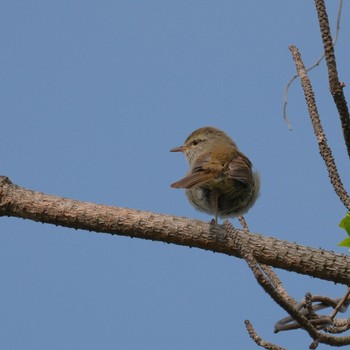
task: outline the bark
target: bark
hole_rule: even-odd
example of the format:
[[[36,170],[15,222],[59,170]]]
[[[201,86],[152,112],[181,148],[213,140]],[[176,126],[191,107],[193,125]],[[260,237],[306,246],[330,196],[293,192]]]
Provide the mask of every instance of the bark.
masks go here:
[[[350,257],[321,249],[316,249],[258,234],[248,234],[242,230],[236,229],[232,232],[226,232],[223,226],[190,219],[124,208],[102,205],[59,197],[30,190],[15,185],[6,177],[0,177],[0,216],[10,216],[77,229],[120,235],[170,243],[207,250],[241,258],[245,249],[249,249],[259,263],[343,284],[350,285]]]

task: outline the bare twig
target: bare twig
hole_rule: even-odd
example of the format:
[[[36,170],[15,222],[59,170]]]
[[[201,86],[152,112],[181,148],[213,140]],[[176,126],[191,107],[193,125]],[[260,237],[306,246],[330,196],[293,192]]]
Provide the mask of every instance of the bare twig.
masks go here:
[[[323,343],[336,346],[344,346],[350,344],[350,336],[340,337],[336,337],[328,335],[319,331],[322,330],[327,333],[336,334],[344,332],[350,328],[350,320],[348,319],[339,320],[334,318],[337,311],[345,312],[350,302],[349,297],[349,289],[346,294],[342,298],[332,299],[328,297],[318,296],[313,296],[308,292],[304,300],[299,303],[297,308],[301,314],[306,316],[311,324],[318,330],[318,337],[316,337],[310,346],[310,348],[315,349],[319,343]],[[298,324],[298,321],[295,321],[293,317],[286,317],[286,318],[276,323],[275,329],[279,331],[283,331],[296,329],[305,327]],[[330,306],[336,309],[328,316],[317,315],[315,311],[323,309]],[[321,302],[320,304],[312,305],[315,302]]]
[[[342,127],[344,140],[346,145],[349,157],[350,157],[350,120],[349,111],[343,90],[344,84],[339,81],[334,50],[327,13],[324,0],[315,0],[315,4],[318,16],[319,24],[323,42],[326,62],[327,62],[330,91],[332,95],[338,111]]]
[[[305,328],[313,339],[318,339],[318,333],[316,330],[304,315],[303,315],[296,309],[294,305],[284,298],[279,294],[271,283],[269,279],[263,274],[260,267],[258,263],[254,257],[252,252],[244,242],[242,248],[242,255],[245,260],[252,271],[257,281],[260,285],[270,296],[274,301],[284,309],[301,325]],[[233,234],[232,230],[233,228],[227,219],[224,223],[224,227],[228,233]]]
[[[317,316],[313,308],[312,302],[313,302],[311,293],[309,292],[307,292],[305,296],[305,299],[304,306],[303,306],[306,310],[306,314],[305,314],[308,319],[316,319],[317,317]]]
[[[270,266],[264,264],[260,264],[260,269],[264,272],[266,276],[270,281],[274,287],[279,293],[281,295],[289,300],[289,302],[296,304],[296,302],[293,298],[289,296],[284,287],[281,281],[277,275]],[[248,234],[250,233],[249,230],[247,223],[244,217],[242,215],[238,218],[244,231]]]
[[[285,88],[285,90],[283,100],[283,119],[284,119],[289,130],[291,130],[292,129],[291,124],[288,118],[287,113],[287,106],[289,90],[291,85],[298,76],[296,73],[290,80],[289,80]],[[339,3],[336,22],[336,29],[333,44],[334,47],[338,41],[340,29],[340,24],[342,9],[343,0],[340,0]],[[319,65],[326,55],[323,53],[310,67],[306,68],[307,73]]]
[[[313,90],[300,54],[298,50],[295,46],[290,46],[290,51],[291,51],[295,62],[298,75],[300,77],[301,83],[303,89],[315,135],[317,139],[320,153],[323,158],[328,171],[328,174],[331,182],[336,193],[347,209],[350,210],[350,198],[345,190],[336,167],[332,152],[327,142],[319,116],[314,96]]]
[[[330,307],[337,310],[337,312],[345,312],[347,309],[350,302],[348,292],[341,298],[333,299],[326,296],[322,296],[316,295],[313,296],[309,293],[307,293],[305,299],[301,300],[296,306],[300,313],[306,316],[314,326],[317,326],[317,329],[321,329],[325,328],[324,330],[327,331],[325,327],[326,327],[332,324],[329,329],[333,329],[332,333],[340,333],[342,332],[333,330],[337,327],[342,327],[347,326],[347,320],[342,320],[342,322],[335,318],[335,313],[334,311],[328,316],[317,315],[316,312],[324,309]],[[301,328],[299,324],[295,322],[293,318],[289,316],[279,321],[275,325],[275,330],[276,332],[289,330]]]
[[[249,320],[246,320],[245,322],[246,328],[250,336],[257,345],[262,347],[268,350],[287,350],[284,348],[271,343],[265,341],[258,335],[253,327],[253,326]]]
[[[344,305],[345,304],[347,304],[348,307],[349,302],[350,288],[348,288],[347,292],[345,294],[341,299],[334,309],[330,316],[331,319],[333,320],[338,312],[339,312]]]
[[[278,276],[271,267],[260,263],[260,267],[262,270],[270,280],[270,282],[274,287],[278,293],[290,303],[294,305],[298,305],[295,299],[290,296],[287,292]]]
[[[248,243],[249,235],[242,236],[242,256],[246,261],[260,286],[269,294],[272,299],[286,311],[287,311],[292,318],[307,332],[313,340],[310,346],[310,349],[316,349],[319,343],[338,346],[349,345],[350,343],[350,337],[335,337],[331,335],[322,333],[316,329],[319,327],[324,328],[324,325],[330,323],[330,317],[321,317],[310,321],[304,314],[299,311],[297,307],[287,299],[282,297],[274,287],[274,286],[264,273],[255,258],[253,252],[254,250],[249,248]],[[224,227],[229,235],[234,235],[235,231],[234,227],[226,220],[224,223]],[[306,310],[307,314],[310,311]]]
[[[333,325],[325,328],[324,331],[333,334],[339,334],[344,332],[350,329],[350,318],[345,318],[347,319],[334,319],[333,321]]]
[[[296,306],[296,301],[287,293],[281,281],[277,275],[270,266],[264,264],[260,264],[259,266],[271,283],[281,296],[285,297],[290,302],[295,304]],[[250,233],[249,230],[247,223],[244,217],[240,215],[239,219],[239,223],[240,222],[244,231],[248,234]]]
[[[334,309],[341,301],[344,297],[335,299],[325,296],[318,295],[314,295],[313,297],[312,295],[312,301],[315,302],[319,302],[319,304],[314,305],[314,310],[317,311],[328,307],[332,307]],[[345,300],[342,304],[341,308],[339,310],[340,312],[344,312],[347,310],[350,300]]]

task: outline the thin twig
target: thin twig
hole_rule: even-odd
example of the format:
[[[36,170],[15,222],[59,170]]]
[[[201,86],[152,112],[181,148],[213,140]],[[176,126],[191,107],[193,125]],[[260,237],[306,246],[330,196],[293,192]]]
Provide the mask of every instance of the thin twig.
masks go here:
[[[270,266],[264,264],[260,264],[260,267],[270,280],[270,281],[278,293],[290,303],[293,305],[297,305],[297,303],[295,299],[288,294],[281,281],[278,276]]]
[[[313,319],[317,318],[317,316],[313,308],[312,302],[313,302],[312,298],[312,294],[309,292],[307,292],[305,296],[305,301],[304,306],[307,312],[306,315],[308,319]]]
[[[257,345],[262,347],[268,350],[287,350],[284,348],[279,346],[265,341],[258,335],[253,327],[253,326],[249,320],[246,320],[245,322],[246,328],[250,336]]]
[[[344,297],[334,299],[326,296],[316,295],[315,294],[312,298],[313,303],[318,302],[321,304],[317,304],[313,307],[315,311],[318,311],[325,308],[331,307],[334,309]],[[346,311],[350,301],[349,300],[347,301],[342,303],[342,308],[341,306],[340,312],[344,312]]]
[[[330,314],[330,318],[333,320],[338,312],[339,312],[345,303],[349,301],[348,300],[350,293],[350,288],[348,288],[347,292],[345,294],[334,309],[332,313]]]
[[[332,152],[327,142],[319,116],[314,96],[313,90],[300,54],[298,50],[295,46],[290,46],[289,48],[292,53],[295,63],[298,75],[300,78],[308,108],[310,117],[315,135],[317,139],[320,153],[323,158],[328,171],[328,174],[331,182],[336,193],[347,209],[350,210],[350,198],[345,190],[336,167]]]
[[[261,269],[265,274],[279,294],[286,298],[291,303],[295,305],[298,303],[286,292],[286,291],[281,281],[277,275],[270,266],[263,264],[259,265]],[[250,233],[247,222],[243,216],[240,216],[238,219],[245,233],[249,234]]]
[[[283,119],[284,119],[289,130],[292,130],[291,124],[288,118],[287,113],[287,105],[288,99],[289,89],[294,80],[299,76],[296,74],[289,80],[285,88],[285,90],[283,100]],[[340,24],[342,9],[343,0],[340,0],[339,3],[336,22],[336,29],[333,44],[334,47],[338,41],[340,29]],[[307,73],[319,65],[326,55],[323,53],[310,67],[306,68]]]
[[[260,264],[259,266],[266,276],[270,281],[278,292],[281,295],[286,298],[291,303],[295,305],[297,304],[295,300],[287,293],[281,281],[277,275],[270,266],[264,264]],[[250,233],[248,225],[244,217],[240,216],[238,219],[245,233],[249,234]]]
[[[271,283],[269,279],[263,274],[260,268],[251,251],[249,250],[247,245],[243,244],[242,255],[245,260],[252,271],[257,281],[264,290],[269,294],[271,298],[294,318],[302,327],[306,329],[309,334],[313,339],[317,339],[319,335],[316,329],[312,325],[307,318],[298,311],[293,304],[289,303],[289,301],[284,298],[279,294]],[[235,230],[227,219],[224,223],[224,228],[228,233],[233,234],[232,230]]]
[[[331,329],[333,333],[342,333],[339,331],[334,331],[338,327],[343,327],[347,325],[347,320],[343,320],[339,323],[339,319],[335,319],[332,312],[330,316],[324,316],[316,314],[316,311],[319,311],[329,307],[336,308],[341,312],[345,312],[348,307],[350,302],[349,297],[347,294],[341,298],[333,299],[327,296],[313,295],[313,296],[309,293],[307,293],[304,299],[297,303],[296,307],[299,311],[301,313],[307,317],[314,326],[317,326],[317,329],[323,329],[328,332],[331,332],[327,329]],[[276,322],[275,327],[275,332],[285,331],[295,329],[301,328],[300,326],[292,317],[288,316]]]
[[[349,111],[343,90],[344,84],[339,81],[334,50],[327,13],[324,0],[315,0],[315,4],[318,16],[319,23],[324,49],[326,62],[327,64],[330,90],[337,108],[341,123],[343,132],[343,136],[349,157],[350,157],[350,118]]]
[[[242,238],[242,249],[241,253],[243,257],[252,271],[259,285],[269,294],[271,298],[287,312],[302,328],[308,332],[313,341],[310,346],[310,349],[316,349],[319,343],[322,343],[330,345],[341,346],[350,344],[350,337],[337,337],[319,332],[309,320],[291,303],[280,295],[274,287],[270,280],[265,275],[262,271],[258,263],[254,257],[253,251],[249,249],[248,244],[249,235],[244,235]],[[229,235],[235,235],[235,229],[227,219],[224,223],[224,228]],[[329,317],[313,320],[317,323],[322,322],[322,325],[329,320]]]
[[[344,332],[350,329],[350,319],[348,318],[344,319],[336,319],[333,321],[333,325],[325,328],[324,331],[333,334],[339,334]]]

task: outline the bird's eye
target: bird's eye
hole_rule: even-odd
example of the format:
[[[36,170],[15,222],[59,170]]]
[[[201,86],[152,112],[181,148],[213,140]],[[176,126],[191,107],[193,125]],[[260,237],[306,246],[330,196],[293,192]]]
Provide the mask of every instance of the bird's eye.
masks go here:
[[[193,142],[192,140],[192,145],[195,146],[201,141],[198,140],[194,140]]]

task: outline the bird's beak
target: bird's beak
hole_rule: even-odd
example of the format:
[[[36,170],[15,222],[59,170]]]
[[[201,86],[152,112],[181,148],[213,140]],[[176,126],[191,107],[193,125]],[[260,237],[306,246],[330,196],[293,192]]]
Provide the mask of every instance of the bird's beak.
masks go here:
[[[180,146],[178,147],[173,148],[169,151],[172,152],[181,152],[186,151],[184,150],[188,147],[184,146]]]

